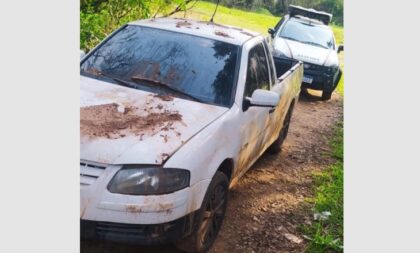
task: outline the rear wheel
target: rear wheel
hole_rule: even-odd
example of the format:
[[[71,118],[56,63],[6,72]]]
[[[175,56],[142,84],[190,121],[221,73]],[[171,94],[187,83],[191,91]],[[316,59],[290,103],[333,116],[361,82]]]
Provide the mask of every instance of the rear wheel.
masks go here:
[[[214,242],[217,236],[222,224],[226,210],[228,193],[228,179],[224,173],[217,171],[210,184],[203,201],[201,208],[198,213],[198,222],[196,222],[193,233],[189,236],[176,243],[176,246],[183,251],[190,253],[199,253],[208,251]]]
[[[291,119],[292,113],[294,107],[294,103],[293,102],[290,106],[290,107],[285,118],[282,129],[281,128],[279,136],[276,141],[272,143],[268,150],[269,153],[276,154],[280,152],[281,150],[282,145],[288,134],[288,131]]]

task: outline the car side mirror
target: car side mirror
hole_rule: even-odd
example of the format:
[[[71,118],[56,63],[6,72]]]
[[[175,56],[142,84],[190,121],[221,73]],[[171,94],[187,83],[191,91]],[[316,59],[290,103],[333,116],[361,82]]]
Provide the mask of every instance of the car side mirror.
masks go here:
[[[339,52],[344,51],[344,46],[345,45],[341,44],[338,46],[337,53],[341,53]]]
[[[80,50],[80,60],[82,60],[86,54],[84,50]]]
[[[272,91],[260,89],[256,89],[252,94],[251,98],[247,97],[246,99],[248,102],[249,106],[270,107],[275,107],[279,104],[280,96],[276,93]]]
[[[268,33],[272,36],[270,37],[274,38],[275,30],[272,28],[268,28]]]

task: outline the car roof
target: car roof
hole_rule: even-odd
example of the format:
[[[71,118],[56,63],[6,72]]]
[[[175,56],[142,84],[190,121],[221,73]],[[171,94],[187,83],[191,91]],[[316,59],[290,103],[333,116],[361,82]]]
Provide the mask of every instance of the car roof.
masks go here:
[[[135,25],[154,28],[177,32],[194,35],[211,39],[225,42],[238,45],[243,45],[247,41],[256,36],[262,36],[259,33],[252,31],[232,26],[224,25],[206,21],[200,21],[188,19],[174,18],[151,18],[153,19],[140,20],[128,23],[131,25]]]

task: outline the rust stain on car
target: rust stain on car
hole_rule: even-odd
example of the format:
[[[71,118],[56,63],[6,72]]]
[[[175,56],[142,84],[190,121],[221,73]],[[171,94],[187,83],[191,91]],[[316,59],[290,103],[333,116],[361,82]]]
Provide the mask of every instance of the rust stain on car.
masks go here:
[[[182,122],[182,116],[178,111],[162,110],[158,112],[150,112],[144,115],[140,115],[137,107],[124,106],[123,109],[120,104],[113,103],[109,104],[97,105],[80,108],[80,131],[82,135],[92,137],[104,137],[112,139],[120,138],[130,134],[140,136],[141,139],[145,132],[150,131],[167,126],[168,123],[178,122]]]

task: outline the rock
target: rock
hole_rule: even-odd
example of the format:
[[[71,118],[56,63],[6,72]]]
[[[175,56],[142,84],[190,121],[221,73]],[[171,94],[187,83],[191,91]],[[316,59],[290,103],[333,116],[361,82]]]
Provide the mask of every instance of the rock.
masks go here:
[[[297,244],[303,243],[301,242],[304,240],[292,234],[286,233],[284,235],[287,240],[288,238],[288,240]]]
[[[125,106],[121,104],[118,104],[117,111],[121,113],[124,113],[125,111]]]
[[[320,213],[314,213],[314,220],[328,220],[329,216],[331,216],[331,212],[327,211],[324,211]]]

